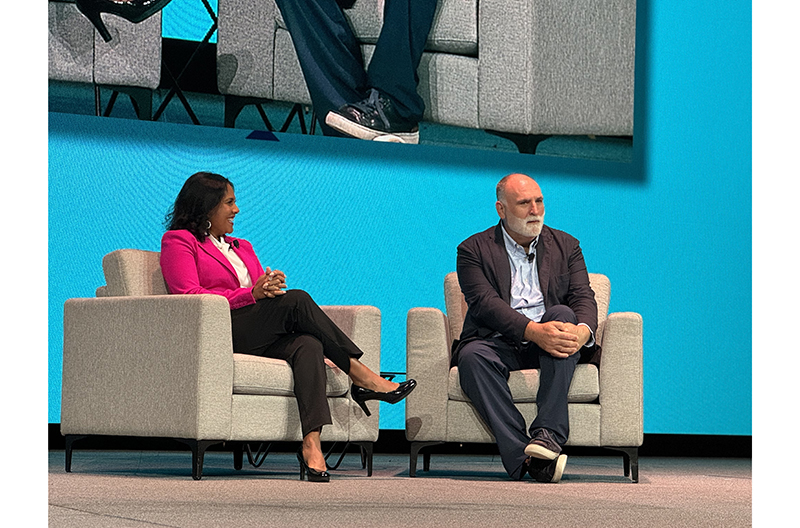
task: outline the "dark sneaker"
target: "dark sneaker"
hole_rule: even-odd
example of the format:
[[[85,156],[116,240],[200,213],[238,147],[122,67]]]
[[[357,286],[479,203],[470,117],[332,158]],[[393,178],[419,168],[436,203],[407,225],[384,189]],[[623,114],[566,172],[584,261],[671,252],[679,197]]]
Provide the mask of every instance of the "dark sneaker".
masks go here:
[[[561,448],[550,431],[547,429],[541,428],[535,430],[533,436],[528,445],[524,448],[524,453],[529,456],[540,459],[553,460],[561,453]]]
[[[540,463],[536,465],[536,461],[532,461],[528,469],[529,473],[534,480],[544,483],[557,483],[561,480],[567,460],[567,455],[561,454],[555,459],[543,466]]]
[[[372,89],[368,98],[356,103],[345,105],[337,110],[328,113],[325,120],[326,124],[338,131],[355,138],[378,141],[415,144],[419,143],[418,123],[405,120],[398,115],[391,100],[380,96],[378,90]]]

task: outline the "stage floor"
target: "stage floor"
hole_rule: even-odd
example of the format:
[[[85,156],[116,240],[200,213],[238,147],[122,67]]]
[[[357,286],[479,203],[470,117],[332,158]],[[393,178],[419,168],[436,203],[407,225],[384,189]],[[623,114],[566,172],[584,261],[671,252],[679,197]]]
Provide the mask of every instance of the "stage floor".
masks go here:
[[[49,451],[49,526],[83,528],[164,526],[193,528],[230,526],[234,527],[301,526],[393,527],[538,526],[584,527],[715,526],[727,528],[752,525],[752,468],[750,459],[699,458],[640,458],[640,481],[636,485],[623,476],[621,457],[571,456],[560,484],[540,484],[528,479],[518,482],[508,481],[498,457],[489,455],[432,455],[430,472],[421,471],[421,459],[416,479],[408,477],[408,455],[375,455],[373,476],[367,478],[356,453],[348,454],[328,484],[301,482],[294,453],[271,453],[259,469],[248,465],[235,472],[230,452],[207,452],[202,481],[191,480],[190,451],[74,451],[71,474],[64,471],[64,451]]]

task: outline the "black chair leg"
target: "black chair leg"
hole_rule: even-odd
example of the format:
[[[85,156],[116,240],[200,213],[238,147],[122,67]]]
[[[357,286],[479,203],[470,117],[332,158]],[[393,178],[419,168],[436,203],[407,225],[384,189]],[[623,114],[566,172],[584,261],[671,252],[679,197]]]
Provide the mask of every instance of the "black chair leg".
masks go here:
[[[65,435],[65,472],[71,472],[71,468],[73,445],[74,442],[81,439],[86,438],[86,435]]]
[[[235,442],[232,446],[233,455],[234,461],[234,469],[238,471],[242,469],[243,465],[244,448],[243,444],[239,442]]]
[[[367,476],[372,476],[373,468],[373,454],[374,446],[373,442],[354,442],[352,443],[360,447],[361,458],[362,462],[362,468],[365,468],[367,471]]]
[[[638,447],[609,447],[609,449],[622,452],[623,456],[623,471],[625,477],[630,477],[633,483],[638,483],[639,479]]]
[[[514,143],[520,153],[529,154],[535,154],[539,143],[551,137],[551,135],[534,134],[530,135],[497,131],[493,130],[486,130],[487,133],[498,136],[511,141]]]
[[[102,113],[103,117],[109,117],[117,100],[119,93],[123,93],[129,96],[133,108],[136,114],[138,119],[147,121],[152,120],[152,91],[146,88],[126,86],[119,86],[105,85],[101,88],[111,89],[112,93],[107,104],[105,109]],[[96,85],[98,92],[100,87]]]
[[[442,444],[445,442],[437,441],[433,441],[429,442],[411,442],[409,468],[409,477],[415,477],[416,475],[417,460],[420,450],[426,447],[434,445]],[[430,467],[430,453],[423,453],[423,471],[429,471]]]
[[[209,446],[224,442],[221,440],[207,440],[185,439],[175,439],[188,445],[192,452],[192,478],[195,480],[200,480],[202,476],[204,455]]]
[[[317,118],[316,113],[316,111],[312,109],[312,113],[310,121],[309,134],[309,135],[313,135],[315,134]]]
[[[373,444],[372,442],[346,442],[336,463],[332,465],[328,463],[328,470],[337,470],[347,453],[348,448],[351,444],[359,447],[360,456],[363,468],[367,469],[367,476],[372,476]],[[334,442],[329,450],[325,455],[326,462],[335,451],[338,443]]]
[[[270,132],[274,131],[272,124],[269,121],[261,106],[262,104],[270,101],[269,99],[249,97],[224,95],[224,128],[235,128],[235,122],[239,115],[246,106],[255,105],[259,112],[265,125]]]

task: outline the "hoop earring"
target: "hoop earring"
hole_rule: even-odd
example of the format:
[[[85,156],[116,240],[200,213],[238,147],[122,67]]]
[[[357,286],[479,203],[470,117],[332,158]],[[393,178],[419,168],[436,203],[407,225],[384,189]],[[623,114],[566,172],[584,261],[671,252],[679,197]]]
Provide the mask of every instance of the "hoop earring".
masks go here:
[[[210,229],[212,225],[209,219],[208,221],[207,219],[206,231],[205,235],[206,234],[208,237]]]

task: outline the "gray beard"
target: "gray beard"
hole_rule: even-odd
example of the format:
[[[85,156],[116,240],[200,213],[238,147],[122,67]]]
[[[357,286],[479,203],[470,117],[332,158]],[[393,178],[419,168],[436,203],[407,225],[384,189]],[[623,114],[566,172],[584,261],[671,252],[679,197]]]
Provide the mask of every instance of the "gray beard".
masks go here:
[[[538,217],[534,216],[527,217],[524,219],[520,219],[511,215],[507,215],[506,220],[506,225],[508,229],[522,236],[526,237],[535,238],[541,233],[544,223],[544,214]],[[528,225],[527,222],[534,218],[538,218],[540,222],[534,225]]]

